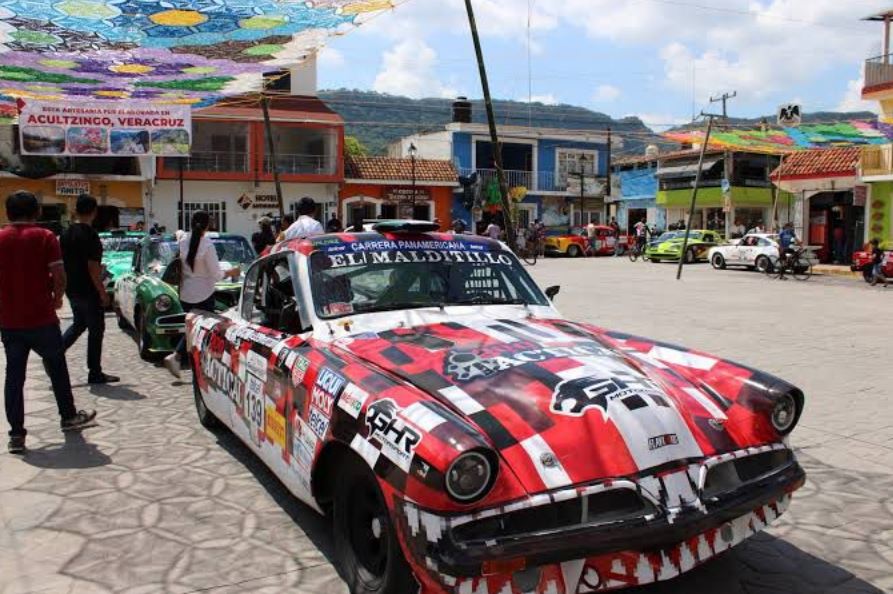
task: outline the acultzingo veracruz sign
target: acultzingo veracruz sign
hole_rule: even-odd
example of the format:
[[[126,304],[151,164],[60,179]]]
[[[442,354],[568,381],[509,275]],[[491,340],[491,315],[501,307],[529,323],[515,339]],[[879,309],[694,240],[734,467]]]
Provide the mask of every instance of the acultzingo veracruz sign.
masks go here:
[[[152,104],[132,102],[96,102],[84,104],[26,100],[20,103],[19,127],[21,154],[26,155],[91,157],[89,156],[184,156],[189,154],[191,142],[191,112],[189,106]]]

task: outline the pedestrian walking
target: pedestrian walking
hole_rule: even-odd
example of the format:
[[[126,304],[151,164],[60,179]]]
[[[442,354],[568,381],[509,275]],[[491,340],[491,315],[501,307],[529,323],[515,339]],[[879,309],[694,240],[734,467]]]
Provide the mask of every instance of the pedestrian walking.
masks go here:
[[[29,192],[19,191],[6,198],[6,213],[10,224],[0,230],[0,332],[6,355],[5,408],[7,420],[10,425],[8,451],[13,454],[24,453],[27,432],[24,425],[24,385],[29,354],[32,350],[43,359],[57,404],[63,431],[79,430],[88,426],[96,417],[96,411],[77,411],[74,402],[59,322],[55,311],[62,307],[66,278],[60,245],[53,233],[36,225],[40,206],[35,196]]]
[[[191,230],[179,241],[179,254],[181,269],[181,276],[179,289],[181,306],[186,313],[196,309],[211,312],[215,310],[215,285],[226,277],[237,278],[241,275],[241,269],[236,267],[224,272],[220,267],[216,249],[206,235],[210,222],[208,212],[198,211],[192,215]],[[181,366],[186,357],[186,339],[184,334],[175,351],[164,359],[164,367],[178,379],[181,375]]]
[[[309,197],[304,197],[298,203],[297,207],[298,217],[296,221],[288,227],[285,233],[286,240],[301,239],[324,234],[324,229],[321,223],[313,217],[317,206],[314,200]]]
[[[88,332],[87,345],[88,384],[106,384],[120,381],[119,377],[104,373],[102,367],[102,349],[105,327],[105,311],[109,304],[109,298],[102,279],[102,261],[103,247],[98,234],[92,225],[98,210],[98,204],[95,198],[87,194],[81,194],[76,201],[75,220],[60,237],[62,253],[67,281],[66,293],[72,309],[73,321],[62,336],[65,351],[69,350],[84,332]]]
[[[257,255],[260,256],[268,247],[273,246],[276,242],[276,237],[272,228],[272,221],[267,217],[262,217],[258,222],[259,226],[259,230],[252,235],[251,241]]]

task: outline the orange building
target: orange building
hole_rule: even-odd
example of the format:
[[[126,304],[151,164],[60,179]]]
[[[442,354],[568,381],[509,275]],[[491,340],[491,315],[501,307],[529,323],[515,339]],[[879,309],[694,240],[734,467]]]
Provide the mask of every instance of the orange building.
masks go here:
[[[416,159],[405,159],[385,157],[346,157],[345,162],[345,182],[340,191],[339,212],[345,227],[351,226],[359,219],[405,219],[428,220],[439,219],[445,231],[451,224],[451,213],[454,191],[458,186],[458,174],[451,161]]]

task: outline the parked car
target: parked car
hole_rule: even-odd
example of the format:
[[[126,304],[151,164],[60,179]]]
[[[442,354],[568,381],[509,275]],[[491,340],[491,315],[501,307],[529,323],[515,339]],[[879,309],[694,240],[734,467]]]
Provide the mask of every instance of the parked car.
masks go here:
[[[132,270],[134,257],[142,239],[145,235],[145,232],[112,231],[99,233],[103,249],[102,263],[106,272],[104,278],[107,292],[112,302],[114,302],[115,283],[122,275]]]
[[[756,270],[763,273],[767,272],[779,258],[780,248],[778,234],[749,234],[738,240],[732,240],[729,244],[714,247],[709,250],[709,259],[714,269],[723,269],[729,266],[742,267]],[[813,266],[818,265],[819,261],[812,249],[807,248],[803,257]]]
[[[573,233],[549,232],[544,241],[544,251],[546,256],[565,256],[575,258],[585,256],[588,248],[588,239],[580,233]]]
[[[248,269],[239,307],[223,313],[189,313],[186,322],[196,410],[205,427],[226,426],[273,471],[295,497],[333,518],[335,561],[354,593],[459,592],[571,593],[627,587],[668,579],[711,559],[769,525],[784,512],[805,476],[786,440],[803,411],[804,393],[778,378],[704,353],[564,319],[552,304],[559,287],[540,290],[516,257],[499,243],[482,237],[428,233],[433,227],[419,224],[406,233],[378,224],[375,232],[329,235],[282,243]]]
[[[861,251],[854,252],[851,266],[851,270],[855,272],[862,272],[864,280],[870,283],[872,279],[873,271],[873,256],[869,245],[865,245]],[[885,251],[885,262],[883,268],[884,276],[888,278],[893,277],[893,242],[888,241],[881,243],[879,247]]]
[[[665,232],[658,239],[653,241],[646,247],[645,254],[652,262],[673,261],[678,261],[682,255],[683,246],[686,230]],[[722,243],[723,238],[718,232],[710,230],[690,230],[688,242],[684,256],[684,263],[689,264],[701,261],[707,262],[709,248]]]
[[[171,265],[179,252],[175,237],[171,235],[145,236],[141,241],[136,253],[131,270],[116,281],[114,307],[120,328],[134,328],[138,342],[140,355],[145,359],[152,359],[173,351],[184,331],[184,314],[176,287],[178,274]],[[216,249],[222,270],[228,270],[237,266],[246,267],[254,260],[256,256],[249,242],[242,236],[211,233],[207,234]],[[227,309],[238,303],[241,280],[226,279],[217,284],[215,296],[217,310]]]

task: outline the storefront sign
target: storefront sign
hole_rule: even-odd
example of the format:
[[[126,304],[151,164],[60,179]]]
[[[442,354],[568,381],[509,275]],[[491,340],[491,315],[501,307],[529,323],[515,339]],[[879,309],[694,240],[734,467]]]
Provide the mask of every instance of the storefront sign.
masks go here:
[[[431,189],[424,187],[416,187],[414,191],[412,187],[387,187],[383,193],[383,198],[388,201],[395,202],[431,201]]]
[[[275,194],[260,194],[246,193],[241,195],[237,202],[245,210],[249,209],[278,210],[279,206],[278,199]]]
[[[27,100],[21,104],[19,120],[21,154],[31,155],[90,156],[133,155],[183,156],[189,154],[191,142],[191,111],[187,105],[163,105],[125,101],[114,102],[65,103]]]
[[[798,104],[787,104],[779,107],[777,117],[777,122],[779,126],[786,127],[795,127],[800,125],[802,120],[802,107]]]
[[[90,194],[91,185],[88,180],[57,179],[55,182],[55,192],[57,196],[72,197],[76,197],[82,194]]]

